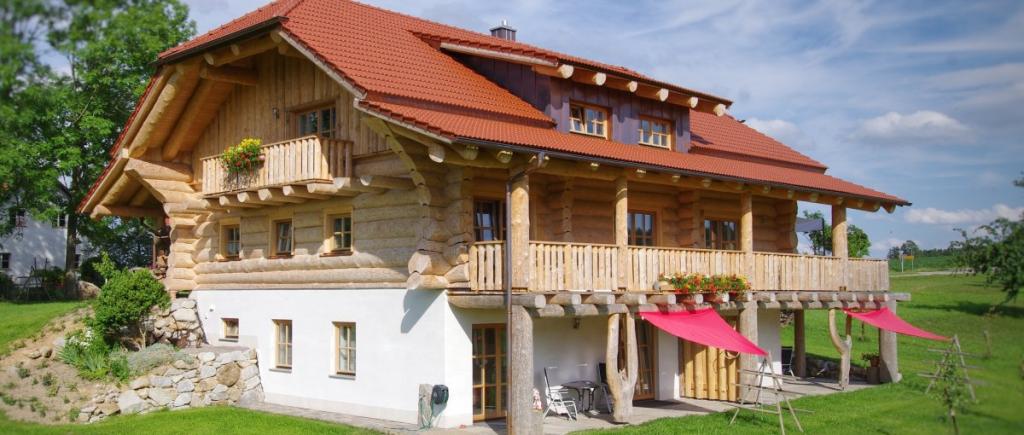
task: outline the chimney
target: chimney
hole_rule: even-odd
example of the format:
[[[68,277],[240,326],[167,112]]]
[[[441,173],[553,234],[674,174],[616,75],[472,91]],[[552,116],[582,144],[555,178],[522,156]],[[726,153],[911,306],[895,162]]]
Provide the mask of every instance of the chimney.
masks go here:
[[[491,35],[494,37],[514,41],[516,40],[516,29],[509,26],[507,20],[502,20],[501,25],[490,29]]]

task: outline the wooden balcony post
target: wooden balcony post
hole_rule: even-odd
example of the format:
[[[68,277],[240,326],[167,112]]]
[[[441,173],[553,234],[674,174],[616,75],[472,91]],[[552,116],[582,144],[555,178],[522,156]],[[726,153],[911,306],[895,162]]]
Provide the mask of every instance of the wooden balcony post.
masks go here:
[[[793,357],[793,371],[796,376],[801,378],[806,377],[806,350],[805,327],[805,310],[794,310],[794,334]]]
[[[880,367],[880,378],[882,382],[890,382],[895,383],[900,382],[902,376],[899,372],[898,361],[898,343],[896,334],[879,328],[879,345]],[[897,302],[893,300],[885,302],[888,309],[895,313],[897,306]]]
[[[615,195],[615,217],[614,221],[615,229],[615,238],[617,249],[617,287],[621,290],[625,290],[627,286],[627,275],[626,270],[628,263],[628,184],[626,176],[623,176],[616,179]]]
[[[538,433],[538,425],[540,419],[533,407],[534,373],[533,362],[534,358],[533,327],[532,317],[523,306],[515,305],[512,309],[512,325],[509,338],[511,346],[510,353],[515,358],[510,358],[509,377],[509,401],[507,405],[509,434],[529,434]]]
[[[750,301],[741,303],[738,319],[738,327],[740,334],[752,342],[758,344],[758,302]],[[749,385],[753,385],[756,379],[756,375],[751,372],[758,370],[759,365],[757,361],[757,356],[745,353],[741,353],[739,356],[740,367],[741,371],[739,376],[740,384]],[[750,401],[750,389],[740,387],[740,396]]]
[[[848,257],[847,225],[846,208],[841,205],[832,205],[832,251],[834,256],[840,258],[839,283],[839,290],[847,290],[849,283],[848,268],[849,270]]]
[[[511,250],[511,268],[509,272],[513,291],[524,291],[530,288],[529,275],[529,236],[530,232],[529,189],[529,175],[523,174],[513,181],[509,206],[511,218],[509,223],[511,232],[511,237],[509,241]]]
[[[750,282],[754,282],[754,268],[753,225],[753,218],[752,195],[750,192],[743,192],[740,197],[741,201],[740,236],[740,244],[741,250],[745,255],[745,273]]]

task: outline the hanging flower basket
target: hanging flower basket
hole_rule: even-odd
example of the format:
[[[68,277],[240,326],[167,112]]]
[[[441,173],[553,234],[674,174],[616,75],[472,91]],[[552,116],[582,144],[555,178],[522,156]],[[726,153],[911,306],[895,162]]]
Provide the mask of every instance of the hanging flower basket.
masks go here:
[[[260,140],[252,138],[244,138],[239,144],[227,148],[222,155],[221,161],[224,168],[229,176],[237,176],[241,174],[251,174],[262,166],[265,161],[265,157],[263,154]]]

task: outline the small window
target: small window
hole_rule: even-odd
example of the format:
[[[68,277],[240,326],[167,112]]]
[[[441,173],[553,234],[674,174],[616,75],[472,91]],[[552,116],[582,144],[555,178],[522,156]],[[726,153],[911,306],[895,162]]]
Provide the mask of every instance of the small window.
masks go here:
[[[66,228],[67,224],[67,215],[63,214],[58,214],[56,218],[54,219],[53,223],[53,227],[56,228]]]
[[[636,246],[654,246],[654,215],[650,213],[640,212],[628,212],[628,244]]]
[[[352,245],[352,220],[351,215],[337,215],[330,217],[332,247],[331,248],[332,252],[346,252],[351,251]]]
[[[228,259],[235,259],[239,258],[241,250],[240,237],[240,225],[226,225],[222,227],[221,235],[222,239],[221,254]]]
[[[350,375],[355,375],[356,371],[356,325],[353,323],[349,323],[335,322],[335,345],[336,349],[335,356],[336,360],[335,369],[335,374]]]
[[[223,338],[230,340],[237,340],[239,335],[239,322],[237,318],[222,318],[223,328]]]
[[[671,136],[672,128],[671,123],[660,120],[648,118],[641,118],[639,131],[640,135],[639,143],[645,145],[667,148],[671,147]]]
[[[322,108],[305,112],[298,114],[298,118],[299,136],[304,136],[316,134],[325,137],[333,137],[335,133],[335,127],[337,123],[336,109],[332,107],[328,108]]]
[[[280,221],[275,221],[273,225],[274,231],[274,243],[273,250],[275,256],[291,256],[293,249],[293,239],[292,224],[291,220],[284,220]]]
[[[9,226],[13,228],[25,228],[27,225],[27,219],[25,210],[21,209],[17,209],[9,211]]]
[[[9,253],[0,253],[0,270],[10,270],[11,254]]]
[[[737,222],[731,221],[705,220],[705,247],[709,249],[730,250],[736,250],[738,245],[737,240]]]
[[[275,367],[289,370],[292,366],[292,320],[274,320],[276,332],[275,337]]]
[[[474,224],[475,240],[479,242],[502,240],[504,235],[504,205],[502,201],[492,200],[476,200],[474,203]]]
[[[607,110],[599,107],[579,104],[572,104],[570,107],[570,116],[571,120],[570,127],[571,132],[603,137],[608,138],[608,114]]]

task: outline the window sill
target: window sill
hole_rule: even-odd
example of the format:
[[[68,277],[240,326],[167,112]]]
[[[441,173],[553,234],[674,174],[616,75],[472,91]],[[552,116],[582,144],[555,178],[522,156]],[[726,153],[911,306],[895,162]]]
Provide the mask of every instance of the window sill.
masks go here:
[[[671,149],[671,145],[661,145],[650,143],[638,142],[639,145],[662,149]]]
[[[349,256],[353,255],[353,251],[351,250],[338,250],[320,254],[321,257],[330,257]]]
[[[238,338],[236,337],[231,338],[229,337],[223,337],[225,338],[220,338],[219,341],[224,342],[229,342],[236,343],[238,342]]]
[[[334,374],[328,375],[328,378],[332,379],[349,380],[355,380],[355,374],[345,374],[337,373],[339,374]]]
[[[237,256],[232,256],[234,257],[222,257],[217,259],[218,262],[230,262],[239,261],[242,259],[241,258]]]
[[[607,135],[602,135],[596,134],[580,131],[576,131],[570,130],[570,133],[575,134],[592,137],[603,139],[607,140],[608,139]]]
[[[267,369],[271,372],[285,373],[289,374],[292,373],[292,368],[274,367],[269,369]]]
[[[278,254],[268,257],[268,259],[289,259],[293,257],[293,254]]]

